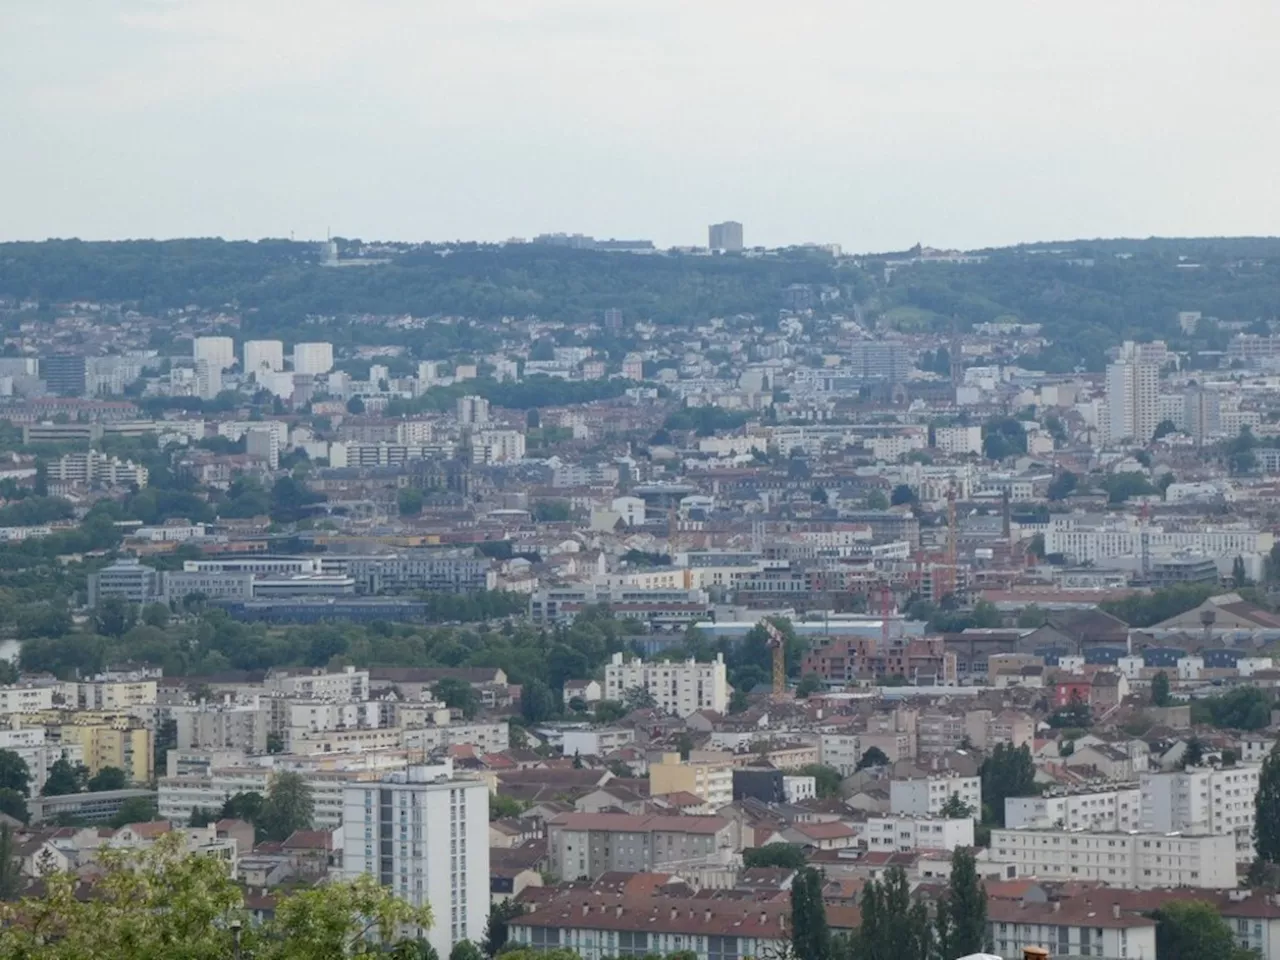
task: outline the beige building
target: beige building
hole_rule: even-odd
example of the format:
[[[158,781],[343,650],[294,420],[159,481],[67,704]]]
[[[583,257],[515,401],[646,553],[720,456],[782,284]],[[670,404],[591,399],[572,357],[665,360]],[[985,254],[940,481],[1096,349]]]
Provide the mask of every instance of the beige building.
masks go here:
[[[70,683],[65,685],[65,693],[83,710],[123,711],[135,706],[156,704],[157,684],[155,680],[134,681],[103,681],[84,683]]]
[[[131,718],[122,717],[109,723],[79,722],[61,725],[57,730],[60,743],[77,745],[82,753],[83,762],[92,776],[108,766],[123,770],[129,782],[137,784],[148,784],[154,777],[154,736],[152,731]]]
[[[728,754],[721,760],[682,761],[679,754],[669,753],[663,755],[660,762],[649,764],[650,795],[661,796],[683,792],[692,794],[702,799],[713,809],[719,809],[733,802],[733,760]]]
[[[692,659],[680,662],[647,662],[636,659],[626,660],[623,654],[617,652],[605,669],[604,699],[625,701],[628,690],[639,688],[647,691],[660,711],[683,717],[702,710],[709,710],[723,714],[727,711],[729,693],[725,663],[722,656],[709,663],[698,662]]]

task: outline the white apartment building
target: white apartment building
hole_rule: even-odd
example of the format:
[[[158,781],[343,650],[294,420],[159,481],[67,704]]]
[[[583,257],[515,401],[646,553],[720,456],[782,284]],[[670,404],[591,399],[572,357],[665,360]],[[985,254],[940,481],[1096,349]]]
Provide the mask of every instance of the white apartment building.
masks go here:
[[[854,773],[862,755],[859,735],[850,733],[822,733],[820,743],[820,762],[839,771],[842,777],[847,777]]]
[[[306,673],[279,673],[268,676],[264,682],[265,693],[294,698],[345,702],[369,700],[369,672],[349,666],[340,671],[328,673],[317,670]]]
[[[210,367],[220,372],[233,366],[235,362],[235,350],[233,338],[222,336],[206,336],[193,339],[193,359],[197,365],[203,361],[209,363]]]
[[[278,372],[284,370],[284,360],[283,343],[279,340],[250,340],[243,343],[243,371],[246,375],[251,374],[256,374],[263,371],[272,372]]]
[[[563,734],[562,751],[564,756],[571,757],[576,755],[602,757],[635,741],[635,731],[628,728],[599,728],[595,729],[583,729],[565,730]]]
[[[793,804],[816,798],[816,778],[811,776],[801,776],[785,775],[783,779],[783,791],[786,802]]]
[[[31,777],[29,791],[31,796],[38,796],[45,785],[50,767],[63,757],[74,764],[83,762],[83,753],[81,745],[77,743],[58,744],[47,741],[45,728],[41,726],[16,729],[0,729],[0,750],[10,751],[18,755],[26,764]]]
[[[1100,561],[1108,558],[1141,555],[1143,536],[1147,537],[1150,552],[1160,554],[1179,552],[1217,557],[1268,553],[1275,542],[1272,532],[1241,527],[1205,527],[1182,530],[1167,530],[1159,524],[1152,524],[1144,531],[1136,517],[1106,518],[1100,515],[1069,514],[1052,516],[1045,534],[1046,553],[1063,553],[1074,557],[1076,562]]]
[[[974,821],[973,817],[959,818],[942,818],[903,816],[868,817],[863,835],[868,850],[878,852],[911,852],[919,850],[952,850],[958,847],[972,847],[974,843]]]
[[[526,449],[526,439],[523,433],[515,430],[483,430],[473,434],[470,442],[473,464],[490,464],[524,460]]]
[[[295,373],[310,376],[327,374],[333,367],[333,348],[331,343],[325,342],[307,342],[295,344],[293,350],[293,364]]]
[[[269,469],[274,470],[278,468],[279,460],[280,444],[275,430],[260,428],[252,428],[246,432],[246,454],[250,456],[264,461]]]
[[[935,447],[944,453],[954,455],[964,455],[969,453],[982,454],[982,430],[980,426],[965,426],[939,427],[935,429]]]
[[[256,697],[250,702],[238,703],[229,701],[172,706],[169,713],[176,724],[176,744],[179,749],[238,749],[250,754],[266,753],[271,714],[269,706]]]
[[[465,939],[478,943],[483,939],[489,911],[488,787],[481,781],[455,779],[450,761],[440,765],[410,767],[403,772],[388,774],[381,781],[349,786],[345,792],[343,833],[344,873],[349,879],[368,874],[415,906],[430,905],[436,922],[422,934],[441,956],[447,956],[458,941]]]
[[[1211,889],[1229,889],[1237,886],[1234,837],[1224,834],[1117,833],[1025,828],[993,828],[989,850],[991,860],[1015,865],[1018,875],[1049,881],[1094,881],[1110,885],[1146,889],[1160,887],[1193,887]]]
[[[489,402],[486,398],[476,395],[467,395],[458,398],[456,402],[456,417],[460,425],[467,426],[480,426],[488,423],[490,418],[490,407]]]
[[[55,686],[34,686],[10,685],[0,687],[0,715],[7,714],[33,713],[52,709]]]
[[[111,486],[146,486],[149,478],[149,470],[144,466],[95,451],[70,453],[50,462],[48,466],[48,479],[55,482],[68,483],[99,484]]]
[[[70,682],[64,685],[64,697],[83,710],[126,711],[133,707],[155,704],[157,699],[157,682],[153,680],[133,680],[129,681],[96,681],[81,683]]]
[[[1107,367],[1106,381],[1109,439],[1113,441],[1131,438],[1141,443],[1149,442],[1159,422],[1159,365],[1138,360],[1123,360]]]
[[[704,709],[725,714],[728,704],[728,688],[726,670],[722,654],[715,661],[704,663],[692,659],[682,662],[646,662],[638,659],[626,660],[622,653],[615,653],[605,669],[605,699],[624,701],[628,690],[639,687],[647,690],[661,711],[683,717]]]
[[[1226,834],[1232,836],[1236,860],[1247,861],[1254,858],[1253,831],[1255,819],[1255,801],[1259,784],[1260,764],[1240,764],[1232,767],[1212,768],[1189,768],[1181,772],[1144,774],[1140,779],[1141,797],[1141,829],[1145,831]]]
[[[454,745],[472,745],[481,753],[494,753],[506,750],[510,747],[509,726],[508,722],[482,722],[476,721],[424,726],[419,728],[406,728],[401,732],[405,750],[429,752]]]
[[[1142,793],[1137,786],[1025,797],[1010,797],[1005,800],[1005,825],[1011,828],[1021,827],[1120,832],[1139,829],[1141,825]]]
[[[954,794],[976,814],[980,813],[982,803],[981,782],[979,777],[965,777],[950,773],[939,773],[908,779],[894,779],[890,781],[890,808],[892,813],[920,817],[935,817],[940,815],[945,805]]]
[[[1049,903],[1025,903],[1013,900],[992,900],[988,909],[988,941],[998,956],[1007,960],[1022,960],[1025,947],[1048,948],[1052,957],[1091,957],[1106,960],[1154,960],[1156,953],[1155,922],[1152,918],[1120,910],[1117,905],[1106,903],[1094,904],[1082,896],[1065,901],[1055,900]]]

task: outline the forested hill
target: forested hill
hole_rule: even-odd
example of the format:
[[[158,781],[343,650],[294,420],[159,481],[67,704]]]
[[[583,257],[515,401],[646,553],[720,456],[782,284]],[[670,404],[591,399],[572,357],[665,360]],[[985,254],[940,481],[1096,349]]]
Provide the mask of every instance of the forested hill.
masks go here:
[[[292,330],[309,317],[369,314],[472,318],[483,323],[505,316],[533,316],[570,321],[599,318],[605,309],[617,306],[628,320],[649,319],[667,325],[751,312],[768,322],[790,303],[789,286],[825,286],[828,300],[813,299],[820,312],[851,312],[856,304],[865,320],[889,328],[943,331],[957,315],[963,326],[1003,318],[1042,323],[1057,345],[1041,357],[1027,358],[1050,370],[1067,370],[1079,362],[1097,370],[1105,348],[1124,338],[1163,337],[1180,350],[1222,349],[1227,336],[1215,323],[1204,324],[1194,340],[1180,334],[1177,311],[1190,310],[1225,321],[1242,321],[1263,328],[1280,306],[1280,238],[1150,239],[1040,243],[986,251],[983,263],[902,262],[908,254],[834,258],[818,250],[797,249],[764,256],[641,255],[578,250],[541,245],[403,245],[374,249],[372,255],[389,258],[383,265],[329,269],[319,266],[316,245],[285,241],[229,242],[213,239],[100,243],[69,241],[0,244],[0,296],[48,302],[79,300],[138,303],[145,311],[191,305],[212,308],[228,305],[245,316],[245,334],[264,335]],[[341,243],[344,258],[365,253],[357,242]]]

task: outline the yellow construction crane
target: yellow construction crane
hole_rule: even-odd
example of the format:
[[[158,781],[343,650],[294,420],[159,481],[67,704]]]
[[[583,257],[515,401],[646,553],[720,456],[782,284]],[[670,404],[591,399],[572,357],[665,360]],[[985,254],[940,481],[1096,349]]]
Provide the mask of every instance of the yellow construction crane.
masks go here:
[[[768,644],[772,652],[772,699],[777,700],[785,699],[787,692],[785,658],[786,637],[771,620],[764,618],[760,622],[769,636]]]

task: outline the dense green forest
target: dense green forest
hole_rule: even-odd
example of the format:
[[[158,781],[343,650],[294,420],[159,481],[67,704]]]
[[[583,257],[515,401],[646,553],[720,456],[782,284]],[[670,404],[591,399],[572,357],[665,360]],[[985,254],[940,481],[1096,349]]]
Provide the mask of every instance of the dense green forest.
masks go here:
[[[769,321],[788,305],[787,288],[794,284],[837,287],[842,295],[819,309],[840,312],[858,309],[865,319],[886,325],[944,331],[955,315],[963,326],[1004,318],[1041,323],[1055,345],[1029,360],[1053,371],[1101,367],[1103,349],[1125,338],[1163,337],[1182,350],[1222,349],[1226,334],[1209,321],[1190,339],[1176,324],[1177,312],[1190,309],[1224,321],[1270,321],[1280,300],[1280,239],[1266,238],[1071,241],[987,251],[984,263],[899,263],[885,270],[899,255],[834,258],[822,252],[796,249],[761,257],[620,254],[529,244],[501,246],[471,244],[406,247],[383,265],[330,270],[317,266],[315,245],[285,241],[229,242],[213,239],[89,243],[72,240],[0,244],[0,295],[46,303],[78,299],[135,303],[145,310],[227,306],[242,312],[244,336],[316,337],[319,318],[335,318],[323,335],[341,345],[350,341],[358,327],[344,320],[357,315],[411,315],[432,321],[412,332],[417,341],[441,351],[485,350],[496,341],[492,321],[511,315],[575,321],[600,318],[605,308],[620,308],[628,324],[641,319],[676,324],[748,313]],[[358,329],[362,343],[404,336],[405,332],[368,324]]]

